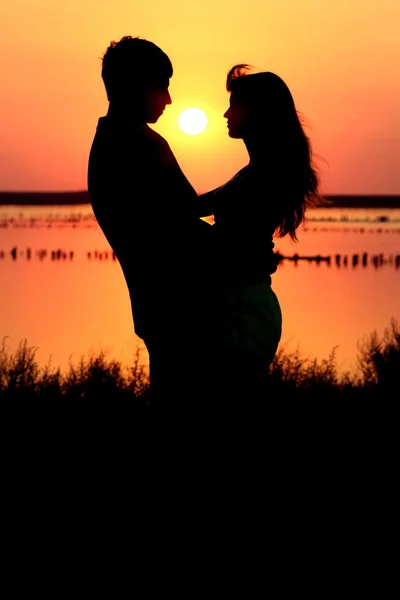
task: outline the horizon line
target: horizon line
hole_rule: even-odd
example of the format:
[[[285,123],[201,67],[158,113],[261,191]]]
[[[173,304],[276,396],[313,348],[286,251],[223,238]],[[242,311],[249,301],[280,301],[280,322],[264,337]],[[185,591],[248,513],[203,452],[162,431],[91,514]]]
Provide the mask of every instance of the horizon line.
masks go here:
[[[80,189],[78,190],[0,190],[0,195],[25,195],[29,194],[42,195],[54,194],[61,195],[81,194],[88,195],[88,189]],[[376,192],[372,193],[364,192],[330,192],[321,195],[327,197],[337,196],[340,197],[345,196],[368,197],[400,197],[400,191],[398,192],[384,193]],[[204,191],[199,193],[205,193]]]

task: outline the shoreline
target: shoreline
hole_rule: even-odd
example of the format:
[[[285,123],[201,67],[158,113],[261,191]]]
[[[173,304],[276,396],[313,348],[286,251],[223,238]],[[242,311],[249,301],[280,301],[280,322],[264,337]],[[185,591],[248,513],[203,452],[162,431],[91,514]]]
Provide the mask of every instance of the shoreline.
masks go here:
[[[89,196],[87,190],[79,191],[0,191],[0,206],[47,206],[90,205]],[[323,208],[400,208],[400,195],[391,194],[326,194],[324,197],[333,203]]]

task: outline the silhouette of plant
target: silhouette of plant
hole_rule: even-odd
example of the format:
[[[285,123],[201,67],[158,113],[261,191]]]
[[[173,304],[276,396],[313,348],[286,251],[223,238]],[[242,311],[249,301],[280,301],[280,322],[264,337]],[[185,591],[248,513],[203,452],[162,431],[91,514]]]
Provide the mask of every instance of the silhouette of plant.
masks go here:
[[[382,338],[379,337],[376,331],[372,332],[367,340],[362,340],[358,345],[359,353],[357,362],[362,373],[364,387],[378,386],[381,391],[391,391],[391,396],[394,391],[398,389],[398,379],[400,371],[400,328],[397,320],[392,318],[389,326],[385,328]]]
[[[80,429],[84,438],[90,429],[100,431],[103,437],[114,431],[114,440],[124,431],[125,439],[131,439],[136,420],[136,435],[141,435],[143,420],[136,418],[146,412],[151,397],[148,375],[141,357],[142,348],[137,350],[131,366],[123,366],[115,359],[107,359],[105,351],[81,357],[77,365],[70,363],[66,374],[48,364],[40,368],[36,360],[37,348],[28,346],[27,340],[22,340],[15,351],[11,352],[4,337],[0,352],[0,432],[15,435],[18,431],[29,432],[38,439],[40,432],[67,432]],[[303,356],[299,349],[290,353],[284,346],[280,347],[270,369],[269,393],[268,402],[276,405],[293,400],[303,410],[310,405],[310,400],[318,400],[317,404],[320,408],[333,406],[326,401],[335,400],[335,405],[342,407],[345,401],[349,412],[355,405],[354,400],[375,400],[374,405],[388,397],[392,397],[397,388],[400,369],[400,327],[393,318],[380,339],[375,330],[366,341],[359,343],[358,372],[338,374],[336,363],[336,347],[327,358],[319,361],[309,356]],[[179,386],[179,372],[177,368],[176,379]],[[243,411],[246,407],[246,398],[243,398]]]

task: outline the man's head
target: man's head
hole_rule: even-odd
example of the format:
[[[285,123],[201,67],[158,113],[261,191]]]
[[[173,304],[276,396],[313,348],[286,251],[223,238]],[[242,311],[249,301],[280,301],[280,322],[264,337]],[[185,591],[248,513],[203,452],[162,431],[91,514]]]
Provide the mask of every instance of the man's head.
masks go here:
[[[169,57],[157,46],[152,42],[138,37],[124,36],[119,42],[112,41],[103,56],[102,61],[102,77],[110,104],[120,107],[135,113],[144,122],[156,122],[167,104],[172,102],[168,91],[169,81],[173,73],[173,68]]]

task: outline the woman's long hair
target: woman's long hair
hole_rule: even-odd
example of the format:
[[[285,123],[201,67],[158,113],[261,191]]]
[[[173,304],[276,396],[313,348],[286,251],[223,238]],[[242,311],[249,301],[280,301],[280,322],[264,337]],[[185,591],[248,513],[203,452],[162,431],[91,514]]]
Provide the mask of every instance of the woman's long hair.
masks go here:
[[[328,204],[320,194],[319,189],[320,184],[318,170],[314,162],[311,144],[305,132],[291,93],[285,82],[277,75],[271,72],[249,73],[250,65],[244,64],[237,64],[227,73],[226,88],[246,109],[249,116],[248,126],[253,145],[259,143],[261,155],[266,159],[265,173],[274,179],[267,182],[268,195],[272,190],[278,203],[272,212],[276,213],[277,225],[275,232],[276,237],[285,237],[288,233],[293,240],[297,241],[296,229],[304,222],[306,208]]]

